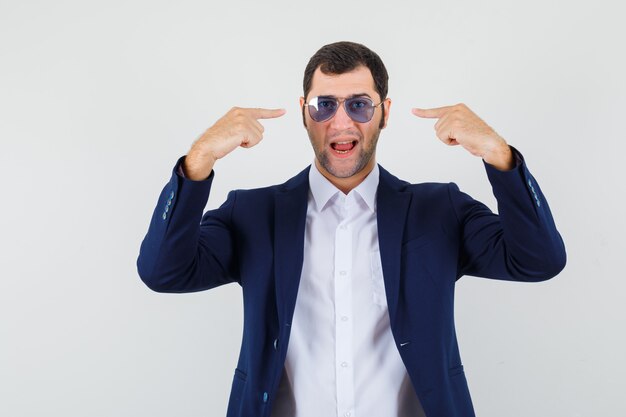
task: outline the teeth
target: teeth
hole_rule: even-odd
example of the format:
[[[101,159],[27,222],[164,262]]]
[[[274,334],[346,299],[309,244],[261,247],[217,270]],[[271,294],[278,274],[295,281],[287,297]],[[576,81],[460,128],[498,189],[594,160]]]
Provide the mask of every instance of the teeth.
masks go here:
[[[354,141],[343,141],[341,142],[336,142],[336,144],[343,144],[341,145],[345,144],[349,144],[353,142]]]

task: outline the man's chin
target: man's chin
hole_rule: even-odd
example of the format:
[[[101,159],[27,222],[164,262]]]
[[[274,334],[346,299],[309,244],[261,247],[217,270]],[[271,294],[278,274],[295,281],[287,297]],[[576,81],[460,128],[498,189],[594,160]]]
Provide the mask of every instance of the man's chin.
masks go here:
[[[353,170],[349,171],[347,171],[346,171],[327,170],[333,177],[342,179],[349,178],[358,173]]]
[[[367,164],[359,164],[358,161],[350,161],[348,164],[348,161],[335,161],[331,162],[327,160],[319,163],[325,171],[334,177],[343,179],[352,177],[360,172],[364,169]]]

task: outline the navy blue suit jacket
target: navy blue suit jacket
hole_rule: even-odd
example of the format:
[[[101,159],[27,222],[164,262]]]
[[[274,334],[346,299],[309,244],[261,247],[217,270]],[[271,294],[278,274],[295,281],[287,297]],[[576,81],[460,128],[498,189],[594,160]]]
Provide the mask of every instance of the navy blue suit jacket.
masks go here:
[[[455,282],[464,275],[519,281],[541,281],[555,276],[565,266],[565,250],[544,196],[522,160],[513,171],[501,172],[485,164],[498,206],[499,216],[461,191],[453,184],[410,184],[395,177],[381,167],[377,199],[377,215],[380,251],[392,333],[415,390],[428,417],[475,416],[456,340],[453,306]],[[269,416],[283,369],[303,260],[303,248],[308,191],[308,168],[281,185],[258,189],[232,191],[222,206],[203,215],[214,174],[205,181],[193,182],[176,174],[179,161],[170,180],[162,191],[138,259],[139,274],[145,283],[154,291],[178,293],[204,290],[235,281],[242,287],[244,310],[243,341],[232,385],[227,417]]]

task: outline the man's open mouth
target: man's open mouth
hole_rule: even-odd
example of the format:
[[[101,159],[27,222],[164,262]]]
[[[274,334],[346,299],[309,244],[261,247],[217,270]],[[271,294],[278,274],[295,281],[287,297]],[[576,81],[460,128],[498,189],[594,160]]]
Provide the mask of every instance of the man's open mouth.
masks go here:
[[[330,145],[333,150],[339,154],[346,154],[349,152],[357,145],[358,141],[357,140],[353,140],[351,141],[341,141],[333,143]]]

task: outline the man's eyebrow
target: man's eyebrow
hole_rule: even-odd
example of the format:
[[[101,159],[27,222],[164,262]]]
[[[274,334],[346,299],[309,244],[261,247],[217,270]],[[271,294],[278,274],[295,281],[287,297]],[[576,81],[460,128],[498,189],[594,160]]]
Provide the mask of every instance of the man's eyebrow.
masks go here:
[[[348,97],[348,98],[365,97],[371,98],[371,96],[367,93],[356,93],[358,94],[353,94]]]
[[[371,96],[367,93],[356,93],[345,97],[346,99],[361,97],[367,97],[371,99]],[[317,97],[324,98],[338,98],[337,96],[331,95],[320,95]]]

